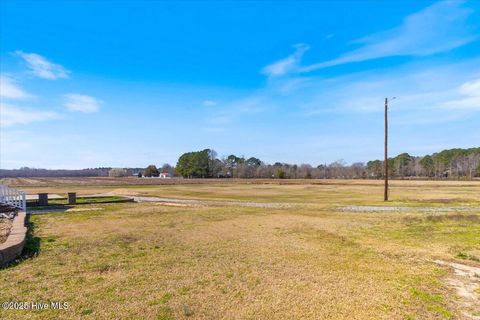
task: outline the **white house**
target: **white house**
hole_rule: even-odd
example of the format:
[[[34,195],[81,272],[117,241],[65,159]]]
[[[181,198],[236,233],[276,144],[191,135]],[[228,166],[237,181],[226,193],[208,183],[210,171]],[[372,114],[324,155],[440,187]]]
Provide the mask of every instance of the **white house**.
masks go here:
[[[170,178],[170,174],[167,172],[162,172],[159,174],[159,178]]]

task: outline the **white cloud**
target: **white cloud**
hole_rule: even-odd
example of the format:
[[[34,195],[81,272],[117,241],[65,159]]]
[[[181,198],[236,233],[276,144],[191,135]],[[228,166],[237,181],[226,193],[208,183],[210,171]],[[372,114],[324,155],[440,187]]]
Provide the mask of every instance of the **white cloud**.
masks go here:
[[[473,95],[477,96],[480,95],[480,79],[475,79],[477,80],[467,82],[465,83],[461,86],[459,91],[464,94],[467,95]]]
[[[289,56],[263,68],[262,72],[270,77],[276,77],[292,73],[303,73],[342,64],[363,61],[385,57],[400,56],[424,56],[450,50],[464,45],[477,39],[477,35],[473,33],[467,21],[472,11],[464,6],[462,1],[441,1],[406,17],[401,25],[392,29],[380,32],[355,40],[351,44],[357,44],[361,47],[348,52],[335,59],[306,66],[300,66],[301,59],[310,46],[303,44],[295,45],[296,51]]]
[[[1,76],[0,74],[0,95],[2,98],[19,99],[26,99],[30,97],[32,96],[26,92],[17,85],[15,79],[14,79],[10,76],[6,74],[2,74]]]
[[[65,101],[64,106],[70,111],[76,112],[91,113],[99,111],[100,107],[103,102],[100,100],[93,97],[87,95],[75,94],[64,94]]]
[[[48,60],[44,57],[35,53],[26,53],[19,50],[14,52],[16,54],[25,60],[26,63],[31,72],[38,77],[45,79],[53,80],[61,78],[68,78],[69,71],[60,64],[56,64]]]
[[[217,102],[213,100],[206,100],[202,102],[202,105],[205,106],[216,106],[217,104]]]
[[[480,110],[480,79],[476,79],[468,82],[463,83],[457,90],[457,91],[461,97],[445,102],[440,105],[448,109],[453,109]]]
[[[322,79],[318,77],[307,86],[298,89],[294,94],[296,101],[295,106],[304,111],[305,117],[334,115],[338,117],[345,117],[349,119],[376,119],[383,111],[383,101],[386,96],[397,96],[396,100],[392,101],[390,105],[391,124],[411,128],[416,125],[420,126],[438,124],[450,124],[478,117],[480,108],[480,75],[476,68],[480,60],[477,59],[462,63],[440,66],[431,66],[427,67],[417,64],[409,64],[402,67],[393,69],[352,74],[348,76],[328,79]]]
[[[384,57],[397,56],[423,56],[450,50],[466,44],[476,39],[476,35],[472,34],[468,26],[467,19],[472,11],[464,7],[462,1],[443,1],[434,4],[420,11],[406,17],[401,25],[395,28],[368,36],[353,42],[362,45],[360,48],[346,53],[335,59],[303,67],[301,71],[306,72],[346,63],[357,62]]]
[[[21,124],[28,124],[34,122],[45,121],[54,119],[58,119],[60,116],[56,112],[50,111],[40,111],[32,109],[22,108],[12,105],[2,103],[0,106],[0,123],[2,127],[6,127]]]
[[[332,116],[353,121],[352,119],[375,118],[383,112],[383,102],[385,97],[398,97],[391,104],[392,124],[406,126],[445,123],[451,124],[478,116],[480,88],[479,58],[458,63],[442,64],[420,62],[403,64],[399,67],[355,73],[334,77],[315,75],[307,77],[284,77],[268,82],[265,88],[253,92],[242,100],[224,103],[229,109],[221,115],[226,116],[230,122],[235,118],[227,111],[232,110],[235,117],[242,116],[236,111],[245,109],[242,103],[240,109],[238,101],[248,102],[247,106],[264,114],[283,113],[301,118],[322,117],[331,118]]]
[[[298,44],[294,46],[295,48],[295,52],[289,56],[272,64],[267,66],[262,69],[262,73],[263,73],[270,77],[276,77],[281,76],[296,70],[298,67],[301,59],[304,54],[309,48],[309,46],[302,44]]]

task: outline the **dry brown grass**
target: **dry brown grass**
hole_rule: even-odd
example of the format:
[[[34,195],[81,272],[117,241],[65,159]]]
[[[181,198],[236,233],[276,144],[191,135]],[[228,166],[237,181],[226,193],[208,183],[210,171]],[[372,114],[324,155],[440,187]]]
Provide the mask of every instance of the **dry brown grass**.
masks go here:
[[[479,249],[480,221],[480,183],[395,181],[392,190],[392,205],[409,206],[411,210],[404,212],[345,212],[336,210],[343,205],[381,204],[381,185],[375,181],[345,181],[310,184],[219,183],[194,185],[118,186],[68,184],[53,186],[29,186],[28,192],[46,191],[60,193],[78,185],[74,191],[90,194],[121,189],[127,194],[157,195],[165,197],[294,203],[294,208],[258,208],[234,206],[169,206],[150,203],[95,205],[99,210],[64,214],[58,213],[33,216],[37,234],[41,239],[41,251],[38,256],[13,267],[0,271],[0,300],[33,301],[68,301],[71,306],[68,311],[0,311],[0,318],[39,319],[51,318],[122,319],[274,319],[445,319],[463,316],[454,291],[442,282],[448,270],[431,263],[433,259],[456,260],[472,264],[478,263],[461,257],[475,257]],[[459,206],[479,209],[475,211],[438,214],[421,212],[416,209],[425,207]]]

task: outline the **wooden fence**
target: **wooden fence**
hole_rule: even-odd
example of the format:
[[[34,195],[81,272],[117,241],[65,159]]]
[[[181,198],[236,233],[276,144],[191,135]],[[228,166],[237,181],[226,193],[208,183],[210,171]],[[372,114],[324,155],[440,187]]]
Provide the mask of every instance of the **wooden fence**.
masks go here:
[[[16,207],[26,212],[26,196],[25,192],[20,191],[14,188],[12,188],[2,184],[0,184],[0,203],[3,203],[11,205]]]

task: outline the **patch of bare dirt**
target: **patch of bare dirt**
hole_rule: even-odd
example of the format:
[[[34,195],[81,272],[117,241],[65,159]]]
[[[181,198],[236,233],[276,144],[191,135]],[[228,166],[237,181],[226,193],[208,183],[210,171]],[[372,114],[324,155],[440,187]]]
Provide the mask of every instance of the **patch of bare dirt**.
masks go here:
[[[447,285],[455,289],[459,298],[458,302],[461,310],[466,318],[480,320],[480,267],[476,267],[464,264],[450,262],[439,260],[434,260],[435,263],[442,266],[447,267],[453,271],[451,275],[444,279]]]
[[[148,202],[166,205],[167,206],[235,206],[250,207],[273,208],[289,208],[293,206],[292,204],[288,203],[264,202],[239,201],[217,200],[209,200],[187,199],[165,198],[161,197],[149,196],[140,196],[133,194],[130,190],[129,194],[112,192],[100,194],[90,195],[95,197],[102,196],[124,196],[128,197],[133,198],[135,202]]]
[[[10,232],[10,231],[12,224],[12,220],[7,218],[0,218],[0,243],[1,243],[5,242]]]
[[[159,205],[165,206],[178,207],[193,207],[196,205],[188,204],[179,203],[165,202],[157,202],[154,204]]]
[[[432,212],[432,213],[439,212],[447,212],[470,211],[478,211],[480,208],[459,206],[455,207],[416,207],[394,206],[362,206],[353,205],[339,208],[340,211],[353,212],[402,212],[409,211]]]
[[[428,221],[437,222],[441,222],[449,220],[467,221],[474,222],[480,222],[480,216],[471,214],[467,215],[457,214],[448,214],[444,215],[431,215],[426,218]]]
[[[289,208],[293,205],[286,203],[260,202],[231,201],[209,200],[183,199],[166,198],[156,197],[134,196],[133,195],[133,199],[137,202],[152,202],[174,204],[198,205],[217,206],[228,205],[248,207],[274,208]]]

